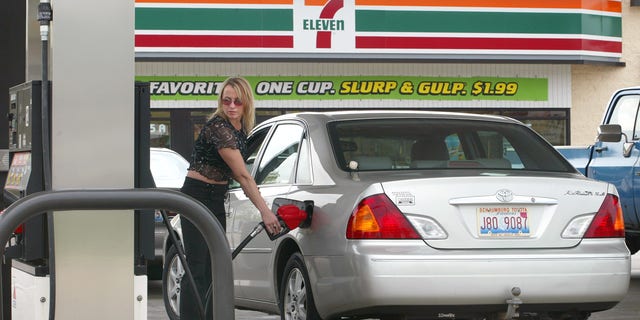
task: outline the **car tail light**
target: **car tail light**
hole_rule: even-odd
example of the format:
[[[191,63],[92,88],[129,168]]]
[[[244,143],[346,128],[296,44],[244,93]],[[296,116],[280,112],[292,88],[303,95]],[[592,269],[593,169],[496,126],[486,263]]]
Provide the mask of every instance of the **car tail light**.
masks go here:
[[[618,196],[608,194],[605,198],[599,210],[593,219],[589,227],[585,233],[584,238],[604,238],[623,237],[625,236],[624,225],[624,220],[622,211]]]
[[[350,217],[347,228],[346,237],[349,239],[419,239],[421,238],[406,218],[385,194],[378,194],[363,199],[357,206]]]

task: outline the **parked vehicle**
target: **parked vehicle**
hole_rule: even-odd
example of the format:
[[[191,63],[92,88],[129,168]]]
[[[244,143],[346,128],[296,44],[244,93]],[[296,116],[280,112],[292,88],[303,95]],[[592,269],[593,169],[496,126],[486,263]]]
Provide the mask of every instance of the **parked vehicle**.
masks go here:
[[[150,149],[150,168],[156,188],[165,188],[177,190],[182,186],[189,165],[188,161],[175,151],[167,148],[156,148],[154,147]],[[150,279],[161,279],[162,273],[164,253],[164,246],[168,233],[167,229],[164,224],[160,212],[156,210],[155,217],[154,242],[154,259],[148,262],[148,275]]]
[[[519,314],[521,319],[587,319],[591,313],[612,308],[626,296],[630,279],[630,255],[624,241],[623,218],[615,185],[583,177],[556,149],[524,124],[510,118],[456,113],[384,111],[341,112],[288,114],[267,120],[255,128],[249,136],[247,164],[265,200],[314,201],[311,225],[296,229],[272,242],[265,233],[259,234],[233,259],[236,307],[280,314],[283,319],[357,319],[362,318],[399,319],[417,315],[422,319],[510,319]],[[227,234],[230,247],[235,249],[260,220],[260,215],[239,187],[232,186],[229,192]],[[163,276],[166,305],[171,319],[176,319],[183,269],[169,244]],[[179,228],[178,217],[171,222]]]
[[[601,124],[598,129],[598,136],[593,145],[582,147],[558,147],[559,151],[582,173],[589,178],[610,182],[617,187],[624,216],[627,246],[633,255],[640,249],[640,114],[639,110],[640,102],[640,87],[618,89],[612,96],[605,111]]]
[[[150,148],[150,168],[155,184],[157,188],[164,188],[177,189],[181,188],[185,178],[189,164],[187,160],[175,151],[167,148],[154,148]]]

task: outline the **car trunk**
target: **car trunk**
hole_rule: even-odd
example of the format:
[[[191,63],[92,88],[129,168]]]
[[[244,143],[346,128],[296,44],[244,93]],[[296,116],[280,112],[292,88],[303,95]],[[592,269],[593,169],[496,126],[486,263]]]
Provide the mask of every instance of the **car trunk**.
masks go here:
[[[405,215],[425,216],[435,220],[447,233],[447,239],[424,239],[429,246],[440,249],[491,249],[534,248],[563,248],[576,246],[582,239],[565,239],[560,236],[573,217],[597,213],[607,192],[607,185],[604,183],[579,179],[540,177],[520,175],[518,176],[475,176],[450,178],[446,177],[389,181],[382,184],[386,194]]]

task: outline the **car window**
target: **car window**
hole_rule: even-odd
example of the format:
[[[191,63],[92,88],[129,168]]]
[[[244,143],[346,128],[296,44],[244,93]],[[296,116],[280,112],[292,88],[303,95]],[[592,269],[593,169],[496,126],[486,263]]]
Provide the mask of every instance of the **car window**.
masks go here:
[[[638,107],[640,103],[640,95],[626,95],[619,98],[616,102],[613,111],[609,120],[609,124],[621,124],[622,132],[626,134],[629,139],[639,139],[636,127],[640,116],[638,113]]]
[[[478,131],[477,133],[480,140],[480,153],[483,157],[476,159],[485,167],[517,169],[522,169],[524,168],[518,155],[509,141],[501,132],[493,131]]]
[[[269,131],[270,127],[268,128],[263,128],[251,134],[247,141],[247,153],[248,155],[246,160],[245,158],[245,163],[248,171],[251,172],[258,153]]]
[[[303,139],[301,143],[300,150],[300,154],[297,168],[296,177],[296,184],[312,184],[312,168],[309,155],[309,145],[307,139]]]
[[[462,146],[460,142],[460,138],[457,133],[456,133],[446,136],[444,140],[446,145],[450,160],[466,160],[465,155],[462,149]]]
[[[253,168],[254,163],[260,149],[266,138],[269,131],[270,127],[266,127],[258,130],[254,132],[248,137],[247,142],[247,157],[245,160],[245,165],[248,171],[251,173]],[[237,188],[241,187],[239,183],[233,179],[230,179],[229,184],[229,188]]]
[[[497,122],[443,119],[370,119],[331,122],[328,127],[334,152],[338,165],[345,170],[357,169],[361,171],[374,170],[437,169],[447,168],[454,169],[489,168],[499,170],[536,170],[574,172],[573,168],[551,145],[530,129],[522,125]]]
[[[296,124],[282,124],[277,126],[267,145],[265,150],[261,158],[255,178],[257,185],[272,184],[285,184],[293,182],[294,170],[296,163],[299,147],[303,132],[303,128]]]

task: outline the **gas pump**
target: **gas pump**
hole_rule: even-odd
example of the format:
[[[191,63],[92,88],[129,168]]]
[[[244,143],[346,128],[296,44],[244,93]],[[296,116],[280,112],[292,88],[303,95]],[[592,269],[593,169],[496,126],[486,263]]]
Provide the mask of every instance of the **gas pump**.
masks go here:
[[[41,117],[41,81],[33,81],[10,88],[9,120],[9,160],[10,166],[3,195],[5,204],[10,204],[20,198],[30,194],[44,190],[42,175],[42,149]],[[46,217],[42,215],[25,222],[22,227],[17,230],[17,241],[20,245],[14,250],[16,257],[23,261],[42,267],[47,256],[46,249],[47,245],[46,238]]]
[[[10,165],[3,193],[4,203],[8,205],[25,196],[44,190],[43,173],[42,130],[41,116],[42,112],[41,90],[42,81],[33,81],[10,88],[9,93],[10,98],[8,119],[9,123],[9,161]],[[17,283],[10,290],[16,295],[25,293],[28,286],[36,288],[37,293],[30,289],[28,295],[36,294],[42,295],[49,301],[49,281],[45,277],[49,274],[48,265],[48,239],[46,214],[42,213],[28,220],[15,231],[13,240],[10,244],[3,259],[2,271],[11,270],[11,272],[3,272],[3,283]],[[4,301],[3,306],[9,306],[8,301]],[[3,309],[3,314],[9,312]]]
[[[54,256],[54,251],[50,251],[49,232],[53,228],[48,225],[46,213],[42,213],[21,225],[14,233],[14,237],[5,251],[0,268],[2,272],[2,283],[11,283],[11,291],[3,296],[2,306],[11,310],[2,310],[1,319],[48,319],[48,302],[52,301],[49,290],[55,283]],[[9,119],[9,168],[3,194],[3,200],[7,206],[21,198],[45,190],[43,167],[42,114],[41,81],[33,81],[10,88]],[[150,94],[148,83],[135,83],[135,138],[135,167],[134,188],[151,188],[155,187],[149,166],[150,156],[149,142]],[[132,259],[136,280],[142,279],[141,285],[146,285],[146,261],[154,258],[154,210],[136,210],[134,219],[135,241],[135,255]]]

